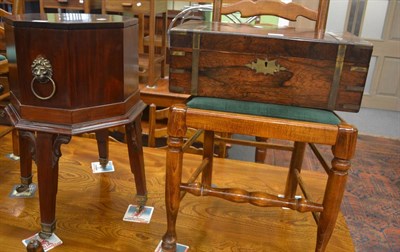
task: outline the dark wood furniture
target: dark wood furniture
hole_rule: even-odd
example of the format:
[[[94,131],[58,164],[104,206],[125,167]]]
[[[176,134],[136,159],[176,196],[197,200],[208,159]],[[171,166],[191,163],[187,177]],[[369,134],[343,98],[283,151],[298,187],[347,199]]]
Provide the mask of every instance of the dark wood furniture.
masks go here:
[[[187,192],[196,196],[212,196],[238,203],[247,203],[262,207],[284,207],[301,212],[312,212],[318,226],[317,230],[315,251],[325,251],[334,229],[345,187],[348,173],[356,147],[357,129],[336,116],[331,110],[340,107],[338,91],[344,89],[348,86],[357,94],[344,103],[358,110],[361,100],[361,92],[365,79],[372,48],[369,44],[356,43],[343,37],[337,39],[329,37],[325,30],[329,0],[320,0],[318,10],[310,10],[294,3],[285,4],[279,1],[262,0],[255,2],[244,0],[226,7],[219,1],[214,1],[213,20],[218,21],[225,10],[238,11],[244,16],[271,14],[294,21],[299,14],[317,22],[314,29],[307,38],[301,38],[305,30],[267,28],[259,29],[272,37],[267,44],[262,44],[258,38],[264,35],[252,33],[252,28],[245,25],[245,34],[236,33],[243,27],[226,25],[217,22],[203,23],[202,31],[188,29],[186,34],[178,27],[171,29],[171,35],[176,28],[177,35],[171,37],[171,48],[188,48],[177,51],[171,50],[171,70],[176,73],[189,72],[181,83],[192,83],[190,90],[193,95],[202,95],[211,97],[194,97],[185,105],[176,105],[171,107],[168,128],[169,135],[166,168],[166,208],[168,228],[163,238],[162,251],[175,251],[177,239],[176,222],[181,200]],[[278,195],[265,191],[255,190],[238,180],[225,188],[213,183],[213,162],[214,132],[248,135],[265,139],[280,139],[294,142],[293,146],[273,145],[256,141],[253,146],[264,148],[276,148],[293,152],[283,193]],[[205,130],[204,151],[202,163],[193,172],[187,182],[182,182],[183,142],[186,131],[190,127]],[[308,142],[328,175],[324,194],[321,200],[313,200],[314,192],[308,190],[301,175],[303,156]],[[296,89],[301,93],[304,84],[316,87],[323,85],[326,90],[317,94],[304,92],[304,103],[297,103],[300,99],[289,88],[301,84]],[[319,153],[316,144],[331,146],[333,157],[330,165]],[[335,45],[315,59],[299,54],[317,52],[322,48],[331,46]],[[230,139],[222,139],[228,142],[250,145],[250,142],[241,142]],[[242,86],[248,90],[246,94],[230,92],[236,89],[242,90]],[[218,78],[225,80],[224,85],[216,86]],[[300,199],[296,196],[298,186],[303,193]],[[323,59],[333,53],[333,62]],[[224,51],[215,55],[214,51],[223,47]],[[237,54],[236,48],[241,48],[243,55]],[[255,84],[248,88],[248,82],[254,80]],[[264,85],[277,90],[264,90]],[[348,64],[347,57],[356,59]],[[312,108],[297,107],[292,104],[311,107]],[[223,176],[231,176],[228,169]],[[352,51],[355,47],[357,53],[353,56]],[[315,40],[316,45],[308,45]],[[327,66],[327,71],[319,71]],[[346,84],[340,86],[341,80]],[[236,65],[239,61],[243,65]]]
[[[15,127],[20,132],[21,180],[22,184],[19,189],[24,190],[32,181],[32,159],[37,163],[41,223],[42,227],[41,236],[47,237],[53,233],[56,227],[55,212],[58,181],[58,162],[61,155],[61,145],[68,143],[73,135],[95,131],[98,145],[99,161],[104,167],[108,162],[108,127],[124,125],[126,130],[130,167],[135,179],[138,205],[144,205],[147,198],[141,135],[141,115],[146,105],[140,99],[138,79],[137,20],[132,18],[124,18],[120,16],[81,14],[73,14],[30,14],[15,16],[6,20],[6,29],[10,71],[11,104],[6,107],[6,111]]]

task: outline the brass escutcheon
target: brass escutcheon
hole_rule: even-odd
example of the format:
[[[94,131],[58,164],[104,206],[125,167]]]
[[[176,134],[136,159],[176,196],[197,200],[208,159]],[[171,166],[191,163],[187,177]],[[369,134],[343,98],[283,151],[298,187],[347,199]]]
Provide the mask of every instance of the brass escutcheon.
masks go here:
[[[278,64],[276,60],[272,60],[264,59],[266,60],[260,59],[259,58],[254,62],[249,63],[251,64],[246,64],[245,66],[253,70],[255,70],[256,73],[262,73],[265,75],[270,74],[268,75],[273,75],[278,72],[288,70],[285,68]]]

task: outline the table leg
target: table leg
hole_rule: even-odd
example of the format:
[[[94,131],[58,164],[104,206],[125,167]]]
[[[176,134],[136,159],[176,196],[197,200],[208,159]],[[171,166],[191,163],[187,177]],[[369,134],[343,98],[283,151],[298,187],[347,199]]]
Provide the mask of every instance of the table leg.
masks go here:
[[[37,132],[36,147],[36,161],[38,173],[38,181],[39,195],[40,209],[41,225],[42,229],[39,235],[43,238],[47,238],[51,236],[55,229],[56,225],[55,215],[56,207],[56,196],[58,188],[58,165],[59,157],[61,157],[61,152],[60,148],[62,143],[67,144],[70,140],[72,136],[60,135],[43,132]]]
[[[109,137],[108,130],[109,129],[102,129],[104,130],[99,130],[95,132],[96,136],[97,143],[98,147],[99,157],[99,161],[100,165],[104,168],[107,166],[109,159],[109,140],[108,135]]]
[[[147,198],[147,193],[143,154],[142,139],[141,118],[139,115],[133,122],[125,125],[126,128],[127,142],[129,158],[131,170],[134,175],[137,193],[136,197],[137,203],[140,207],[138,209],[146,205]]]
[[[19,145],[20,147],[19,141],[19,137],[18,130],[14,128],[12,131],[12,136],[13,148],[13,152],[14,156],[20,156],[20,150]]]
[[[36,154],[34,152],[35,150],[35,137],[33,133],[29,131],[19,130],[19,139],[20,171],[20,176],[21,184],[16,189],[18,193],[24,192],[29,189],[29,187],[32,182],[32,156]]]

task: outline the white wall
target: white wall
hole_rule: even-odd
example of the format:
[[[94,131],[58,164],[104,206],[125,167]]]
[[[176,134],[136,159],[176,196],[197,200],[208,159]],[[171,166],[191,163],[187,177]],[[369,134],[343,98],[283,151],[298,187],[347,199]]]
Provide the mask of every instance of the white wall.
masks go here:
[[[396,139],[400,139],[400,112],[392,111],[380,110],[374,109],[362,108],[359,113],[336,112],[336,113],[349,123],[355,125],[358,129],[360,134],[370,135]]]
[[[345,24],[347,13],[347,9],[349,2],[349,0],[330,0],[330,4],[329,9],[327,24],[327,30],[332,32],[336,32],[340,33],[344,31]]]
[[[389,138],[400,139],[400,112],[394,111],[390,111],[366,108],[361,108],[360,113],[354,113],[338,112],[339,115],[349,123],[355,125],[359,130],[360,134],[364,134],[376,136],[381,136]],[[328,16],[327,29],[329,31],[340,33],[344,30],[349,0],[330,0],[330,7]]]

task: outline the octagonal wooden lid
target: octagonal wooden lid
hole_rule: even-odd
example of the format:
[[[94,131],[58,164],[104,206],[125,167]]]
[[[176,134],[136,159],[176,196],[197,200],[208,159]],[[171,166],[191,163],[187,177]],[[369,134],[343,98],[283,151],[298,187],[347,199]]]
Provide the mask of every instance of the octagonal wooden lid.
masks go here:
[[[137,25],[138,22],[136,18],[117,15],[90,14],[82,13],[48,13],[44,14],[34,13],[18,15],[6,18],[5,22],[15,27],[25,27],[40,28],[61,29],[69,30],[80,29],[99,29],[122,28],[134,25]]]

